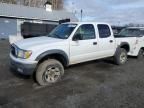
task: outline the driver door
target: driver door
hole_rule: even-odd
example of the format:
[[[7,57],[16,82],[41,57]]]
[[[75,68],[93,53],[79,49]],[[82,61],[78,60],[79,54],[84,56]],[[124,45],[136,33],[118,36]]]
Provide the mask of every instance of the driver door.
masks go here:
[[[80,26],[79,27],[76,32],[71,42],[70,43],[70,64],[74,64],[87,61],[91,60],[96,58],[96,52],[98,48],[97,41],[96,37],[95,28],[93,24],[84,24]],[[74,40],[75,36],[80,36],[80,37],[76,39],[78,40]]]

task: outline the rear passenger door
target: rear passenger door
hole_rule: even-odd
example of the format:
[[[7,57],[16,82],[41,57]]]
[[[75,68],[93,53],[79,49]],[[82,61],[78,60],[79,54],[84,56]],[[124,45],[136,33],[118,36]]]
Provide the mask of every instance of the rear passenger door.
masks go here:
[[[105,24],[98,24],[97,27],[98,27],[99,41],[98,40],[99,48],[99,52],[102,57],[104,57],[113,56],[115,51],[115,42],[114,37],[111,30],[109,25]]]

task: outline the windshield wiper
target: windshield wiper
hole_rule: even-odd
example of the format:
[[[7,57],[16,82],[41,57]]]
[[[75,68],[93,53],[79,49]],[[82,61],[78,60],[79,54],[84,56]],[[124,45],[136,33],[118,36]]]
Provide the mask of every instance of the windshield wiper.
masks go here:
[[[55,34],[49,34],[48,37],[57,38],[62,39],[59,35]]]
[[[57,34],[52,34],[55,36],[60,39],[63,39]]]

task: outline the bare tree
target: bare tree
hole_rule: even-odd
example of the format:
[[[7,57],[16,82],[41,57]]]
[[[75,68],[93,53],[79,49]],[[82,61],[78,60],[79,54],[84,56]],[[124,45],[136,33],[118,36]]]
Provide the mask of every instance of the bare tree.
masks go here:
[[[22,3],[21,4],[26,6],[37,7],[43,7],[43,6],[46,1],[47,0],[22,0]]]
[[[0,2],[14,4],[18,4],[26,6],[35,7],[44,7],[44,4],[48,1],[52,3],[53,7],[53,9],[62,9],[63,7],[63,0],[0,0]]]
[[[63,0],[57,0],[58,4],[58,9],[63,9]]]
[[[0,0],[0,2],[5,3],[16,4],[16,0]]]

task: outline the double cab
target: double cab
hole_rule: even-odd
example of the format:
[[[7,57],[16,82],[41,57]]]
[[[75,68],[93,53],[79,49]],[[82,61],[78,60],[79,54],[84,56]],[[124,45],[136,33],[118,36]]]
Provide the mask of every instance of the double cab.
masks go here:
[[[116,39],[113,34],[112,28],[111,27],[108,23],[86,22],[71,22],[69,23],[65,23],[60,25],[53,30],[49,35],[45,36],[28,39],[23,40],[15,43],[11,45],[11,50],[10,54],[11,62],[11,68],[15,69],[18,72],[25,75],[35,75],[35,77],[37,81],[40,85],[46,85],[50,84],[55,83],[61,79],[64,74],[64,67],[70,66],[71,65],[89,61],[99,59],[110,57],[113,57],[116,64],[120,65],[126,63],[127,59],[127,55],[133,50],[128,42],[123,39]]]

